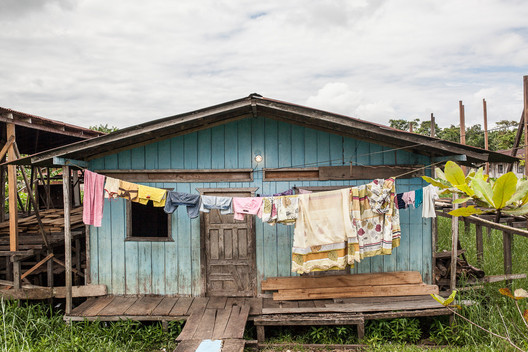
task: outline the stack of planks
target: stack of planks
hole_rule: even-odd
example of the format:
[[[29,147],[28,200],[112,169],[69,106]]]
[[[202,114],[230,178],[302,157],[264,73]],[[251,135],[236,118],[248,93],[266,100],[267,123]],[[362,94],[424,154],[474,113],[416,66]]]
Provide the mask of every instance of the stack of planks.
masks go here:
[[[64,215],[63,209],[50,209],[40,211],[40,215],[46,232],[63,232],[64,224]],[[39,233],[39,226],[35,215],[24,218],[19,218],[18,223],[19,233],[35,234]],[[73,229],[84,226],[83,224],[82,215],[83,207],[78,207],[71,210],[71,228]],[[9,221],[0,223],[0,236],[5,235],[9,235]]]
[[[434,293],[438,294],[438,286],[424,284],[421,276],[419,272],[411,271],[396,272],[324,276],[314,277],[284,277],[268,278],[262,282],[262,291],[278,291],[273,293],[273,300],[306,300],[363,297],[383,297],[417,295],[424,295]]]

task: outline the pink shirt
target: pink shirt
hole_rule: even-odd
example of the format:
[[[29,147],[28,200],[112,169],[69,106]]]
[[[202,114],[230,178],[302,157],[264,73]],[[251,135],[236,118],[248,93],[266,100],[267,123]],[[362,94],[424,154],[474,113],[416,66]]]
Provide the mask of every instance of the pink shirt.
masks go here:
[[[261,197],[233,197],[232,203],[233,207],[234,217],[235,220],[244,220],[244,214],[250,214],[255,215],[259,213],[262,204],[263,198]]]
[[[83,219],[83,222],[87,225],[93,225],[100,228],[103,215],[104,199],[104,190],[105,176],[86,170],[85,169],[84,178]]]

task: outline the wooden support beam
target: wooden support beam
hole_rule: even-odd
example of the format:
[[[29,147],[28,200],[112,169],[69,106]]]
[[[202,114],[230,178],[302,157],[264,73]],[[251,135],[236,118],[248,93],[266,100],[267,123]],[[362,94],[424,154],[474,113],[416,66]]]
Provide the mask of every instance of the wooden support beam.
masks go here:
[[[66,287],[57,287],[53,288],[47,287],[33,287],[27,286],[21,289],[5,290],[0,290],[0,297],[7,299],[20,299],[37,300],[53,298],[65,298],[68,291]],[[107,295],[107,289],[105,285],[85,285],[83,286],[73,286],[71,289],[71,293],[72,297],[95,297]]]
[[[11,136],[10,136],[8,140],[1,150],[0,153],[0,160],[2,160],[8,151],[9,149],[15,141],[15,136],[13,135]]]
[[[483,99],[483,108],[484,128],[484,135],[485,149],[489,151],[488,134],[487,115],[487,106],[486,101],[487,100]],[[485,171],[489,176],[489,162],[486,162],[485,165]]]
[[[66,268],[66,264],[62,261],[56,258],[53,258],[53,261],[58,264],[65,268]],[[72,267],[71,272],[79,276],[84,277],[84,274],[76,269]]]
[[[35,210],[35,215],[39,227],[39,231],[43,240],[44,244],[47,249],[50,249],[49,243],[47,237],[47,235],[42,222],[38,208],[38,204],[35,199],[31,191],[31,185],[27,177],[25,168],[23,165],[19,165],[26,187],[29,200],[32,202]],[[14,151],[17,158],[20,158],[20,154],[16,142],[13,146]]]
[[[6,167],[4,166],[0,166],[0,199],[2,200],[2,204],[0,206],[0,222],[4,222],[6,220],[5,207],[6,194],[5,193],[6,173],[5,174]],[[0,162],[4,162],[5,159],[0,159]]]
[[[523,79],[523,88],[524,92],[523,96],[524,106],[524,144],[525,154],[524,158],[525,162],[525,167],[524,176],[528,175],[528,76],[524,76]]]
[[[519,147],[520,142],[523,134],[524,126],[524,112],[525,110],[523,108],[517,130],[512,149],[510,155],[515,157],[517,154]],[[508,172],[512,171],[513,167],[513,163],[511,163],[507,165],[506,172]]]
[[[450,289],[453,290],[456,288],[456,274],[457,270],[456,270],[458,251],[457,246],[458,242],[459,224],[459,218],[455,216],[452,216],[452,240],[451,259],[451,263],[450,267],[451,271],[450,282]],[[452,206],[454,210],[458,208],[458,204],[455,204],[454,201],[458,198],[456,193],[453,193],[453,203]]]
[[[36,270],[55,255],[52,254],[54,253],[50,254],[43,259],[41,260],[23,274],[21,275],[20,279],[22,280],[24,279]],[[5,289],[10,289],[11,287],[9,286]]]
[[[83,168],[87,168],[88,166],[88,162],[80,160],[69,159],[65,158],[57,157],[53,157],[53,164],[59,166],[75,166],[82,169]]]
[[[38,177],[43,186],[45,193],[45,199],[46,209],[50,209],[51,203],[51,199],[49,183],[45,180],[42,172],[42,168],[38,167],[37,166],[38,176]],[[48,171],[49,173],[49,169],[48,167]]]
[[[9,199],[9,211],[10,233],[10,251],[18,251],[18,212],[16,200],[17,198],[17,189],[16,165],[8,165],[8,177]],[[7,135],[8,139],[15,138],[15,125],[11,123],[6,124],[7,131]],[[15,160],[15,153],[14,148],[8,148],[8,160],[11,161]]]
[[[70,315],[72,308],[72,269],[71,236],[70,207],[70,166],[63,166],[63,192],[64,214],[64,224],[65,258],[65,274],[66,292],[65,296],[66,298],[66,306],[65,313]]]

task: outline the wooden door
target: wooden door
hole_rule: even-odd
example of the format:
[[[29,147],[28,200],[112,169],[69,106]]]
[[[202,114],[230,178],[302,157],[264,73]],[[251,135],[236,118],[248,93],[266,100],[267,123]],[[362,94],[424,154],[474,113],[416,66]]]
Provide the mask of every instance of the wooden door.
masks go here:
[[[203,236],[205,255],[201,256],[206,261],[205,270],[205,284],[207,296],[251,297],[256,295],[256,276],[254,215],[246,215],[244,221],[235,221],[232,214],[222,215],[219,210],[213,209],[208,213],[202,213],[203,228]],[[230,193],[204,193],[208,195],[242,197],[251,196],[251,192],[242,192]]]

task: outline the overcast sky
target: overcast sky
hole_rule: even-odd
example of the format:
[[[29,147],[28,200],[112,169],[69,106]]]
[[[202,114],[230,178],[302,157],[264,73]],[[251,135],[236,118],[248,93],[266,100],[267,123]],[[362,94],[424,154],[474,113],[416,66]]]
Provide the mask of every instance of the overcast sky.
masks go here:
[[[519,120],[522,110],[522,76],[528,74],[528,6],[525,0],[448,0],[434,1],[416,0],[372,1],[350,0],[235,1],[183,0],[0,0],[0,106],[87,127],[99,123],[123,127],[244,97],[254,92],[268,97],[386,124],[391,118],[428,119],[433,112],[442,128],[458,122],[458,101],[463,100],[466,110],[466,125],[482,123],[482,98],[487,100],[489,121]]]

